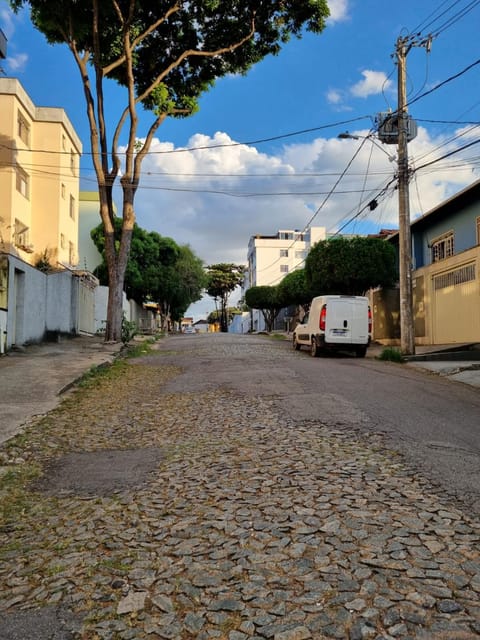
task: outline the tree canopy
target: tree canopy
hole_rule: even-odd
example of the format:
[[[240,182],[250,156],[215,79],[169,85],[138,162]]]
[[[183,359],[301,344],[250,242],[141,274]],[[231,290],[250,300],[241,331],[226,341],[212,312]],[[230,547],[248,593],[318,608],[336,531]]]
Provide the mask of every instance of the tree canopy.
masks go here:
[[[248,306],[254,309],[259,309],[264,317],[267,331],[269,332],[273,330],[275,320],[280,310],[285,306],[278,294],[278,286],[253,286],[246,291],[245,296],[245,301]]]
[[[164,326],[168,316],[173,320],[178,320],[192,303],[200,299],[206,282],[206,277],[202,262],[188,246],[180,246],[171,238],[163,237],[155,232],[148,232],[135,224],[133,230],[131,248],[125,274],[125,289],[127,296],[140,304],[149,301],[159,304]],[[103,285],[108,283],[108,272],[105,260],[105,242],[102,225],[98,225],[91,233],[92,238],[104,258],[103,263],[94,271]],[[114,223],[117,238],[121,233],[121,220],[117,218]]]
[[[167,117],[186,117],[198,110],[198,98],[220,78],[227,74],[244,73],[268,54],[278,54],[281,48],[292,36],[300,37],[305,30],[320,34],[329,14],[327,0],[115,0],[63,0],[56,2],[41,0],[9,0],[13,10],[29,7],[32,22],[52,44],[66,44],[74,57],[83,89],[90,132],[90,148],[99,191],[100,213],[105,235],[105,253],[108,270],[109,294],[106,340],[119,340],[121,335],[122,296],[125,273],[135,219],[134,200],[140,179],[142,162],[149,150],[156,131]],[[117,123],[109,123],[106,118],[104,82],[111,78],[125,88],[125,103]],[[121,242],[115,242],[114,225],[113,188],[119,178],[123,194]],[[138,105],[152,112],[152,123],[146,132],[139,130]],[[119,144],[125,145],[124,157],[119,154]]]
[[[207,284],[206,289],[209,296],[213,297],[216,301],[220,301],[220,324],[222,332],[228,332],[228,299],[231,293],[239,286],[243,283],[245,268],[243,265],[236,265],[232,263],[219,263],[207,267]]]
[[[306,281],[312,292],[313,296],[324,294],[339,294],[362,295],[369,289],[379,286],[391,286],[397,279],[396,255],[393,246],[383,240],[376,238],[363,237],[345,238],[341,237],[318,242],[310,251],[306,259],[305,268]]]
[[[277,286],[277,295],[279,300],[282,304],[282,306],[299,305],[305,307],[309,305],[313,297],[312,292],[307,283],[305,269],[297,269],[288,273]]]

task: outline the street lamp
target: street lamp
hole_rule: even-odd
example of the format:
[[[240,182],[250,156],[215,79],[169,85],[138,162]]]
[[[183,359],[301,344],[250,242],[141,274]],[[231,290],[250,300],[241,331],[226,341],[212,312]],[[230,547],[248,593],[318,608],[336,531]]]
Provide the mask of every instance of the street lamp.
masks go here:
[[[350,134],[348,131],[340,133],[337,137],[339,139],[351,139],[356,140],[363,139],[367,139],[385,154],[388,158],[390,162],[396,161],[396,157],[389,154],[372,136],[373,135],[361,136]]]

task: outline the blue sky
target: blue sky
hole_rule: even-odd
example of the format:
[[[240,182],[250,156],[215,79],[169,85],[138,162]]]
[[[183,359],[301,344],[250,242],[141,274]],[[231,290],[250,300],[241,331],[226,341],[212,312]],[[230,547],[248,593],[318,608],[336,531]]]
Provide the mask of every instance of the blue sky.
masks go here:
[[[278,56],[266,59],[243,77],[225,77],[201,99],[200,111],[189,119],[167,121],[161,126],[144,166],[144,174],[135,204],[139,225],[190,245],[205,262],[244,262],[250,235],[275,233],[278,229],[303,228],[310,222],[333,232],[342,227],[345,233],[364,233],[397,226],[397,196],[392,181],[396,168],[396,147],[357,140],[338,140],[338,134],[347,130],[359,136],[370,133],[376,114],[396,107],[397,71],[393,55],[397,37],[418,34],[418,41],[433,33],[430,51],[423,47],[412,47],[407,58],[409,110],[418,123],[418,137],[408,145],[411,167],[419,167],[478,139],[480,128],[468,123],[480,123],[480,71],[478,41],[480,0],[409,0],[388,4],[380,0],[330,0],[331,17],[323,34],[291,41]],[[88,152],[88,132],[83,95],[76,67],[66,47],[48,45],[43,36],[31,27],[26,11],[15,17],[4,0],[0,0],[0,27],[8,37],[8,56],[2,65],[7,76],[17,77],[37,106],[63,106]],[[423,214],[450,195],[479,178],[479,146],[474,146],[414,172],[410,192],[412,217]],[[114,84],[109,89],[109,118],[113,119],[124,102],[124,93]],[[94,175],[86,155],[82,162],[82,189],[95,189]],[[208,298],[194,310],[198,316],[213,306]],[[363,210],[367,202],[378,195],[378,208]],[[142,115],[143,134],[152,120],[148,113]],[[217,146],[176,153],[179,149]],[[471,69],[450,80],[471,65]]]

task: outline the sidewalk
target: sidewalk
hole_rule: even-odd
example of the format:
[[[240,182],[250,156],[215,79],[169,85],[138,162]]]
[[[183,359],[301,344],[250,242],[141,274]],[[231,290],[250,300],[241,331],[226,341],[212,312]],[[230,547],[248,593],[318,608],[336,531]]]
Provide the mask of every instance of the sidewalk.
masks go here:
[[[83,375],[93,367],[98,367],[112,362],[123,344],[106,344],[100,336],[79,336],[72,338],[64,338],[59,341],[28,346],[17,351],[10,351],[7,355],[0,357],[0,444],[4,442],[17,433],[21,427],[35,417],[47,413],[59,404],[61,395]]]
[[[480,389],[480,345],[469,345],[447,344],[439,345],[417,346],[415,355],[407,358],[406,365],[418,369],[422,369],[456,382],[460,382]],[[385,346],[374,342],[367,351],[367,357],[378,358]]]

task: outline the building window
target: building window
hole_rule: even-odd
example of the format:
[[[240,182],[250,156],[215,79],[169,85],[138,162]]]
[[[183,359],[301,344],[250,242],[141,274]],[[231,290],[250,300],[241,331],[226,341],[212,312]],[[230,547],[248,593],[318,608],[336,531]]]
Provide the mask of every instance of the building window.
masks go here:
[[[63,234],[61,234],[60,239],[60,243],[61,249],[65,249],[66,247],[66,242],[65,235]]]
[[[67,150],[66,147],[67,146],[66,143],[66,139],[65,135],[62,134],[62,148],[65,152]]]
[[[440,237],[433,241],[431,245],[432,257],[432,263],[440,261],[445,259],[454,255],[454,236],[453,231]]]
[[[75,171],[75,154],[73,150],[71,150],[70,155],[70,167],[73,174]]]
[[[279,232],[278,237],[279,235],[279,239],[284,240],[293,240],[293,233],[291,232]]]
[[[280,257],[288,257],[288,249],[280,249]]]
[[[64,200],[66,193],[66,189],[65,184],[62,183],[61,186],[61,195]]]
[[[71,194],[70,196],[70,207],[69,211],[70,217],[72,220],[75,220],[75,199]]]
[[[17,165],[16,168],[16,188],[25,198],[29,199],[29,176],[21,167]]]
[[[304,250],[296,250],[295,253],[295,258],[298,259],[304,259],[306,256],[306,251]]]
[[[280,265],[280,272],[283,273],[288,273],[289,269],[288,265]]]
[[[69,263],[70,265],[74,265],[76,260],[75,259],[75,248],[73,242],[69,242]]]
[[[29,227],[24,224],[23,222],[18,219],[15,219],[14,234],[14,242],[15,246],[24,249],[28,247],[29,243]]]
[[[19,138],[23,141],[26,146],[29,146],[30,134],[30,127],[25,117],[19,111],[17,118],[17,133]]]

